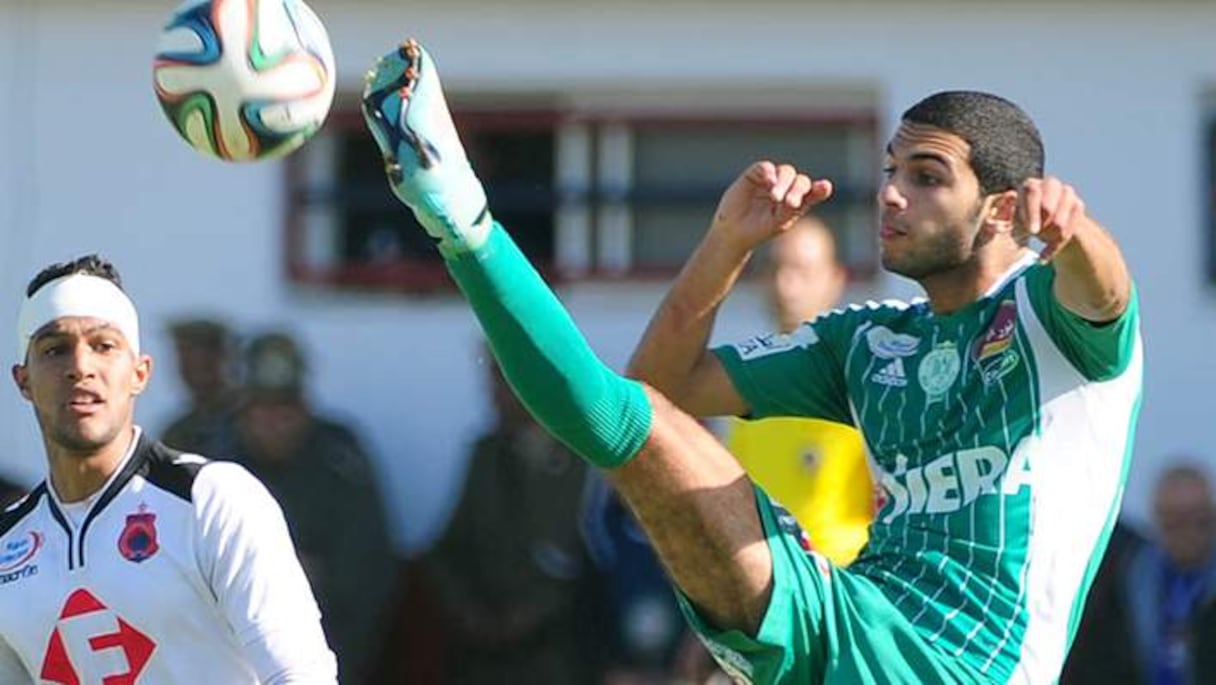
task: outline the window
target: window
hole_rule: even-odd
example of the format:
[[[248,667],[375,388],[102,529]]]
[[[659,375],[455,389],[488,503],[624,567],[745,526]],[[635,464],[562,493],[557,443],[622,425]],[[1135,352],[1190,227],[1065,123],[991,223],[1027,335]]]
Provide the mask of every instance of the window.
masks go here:
[[[811,173],[834,180],[837,196],[819,211],[837,232],[842,255],[855,275],[868,276],[876,270],[873,196],[879,149],[873,99],[849,97],[847,106],[775,109],[765,98],[752,96],[745,101],[766,103],[767,110],[732,109],[716,114],[673,97],[662,105],[621,106],[638,97],[621,95],[584,102],[570,97],[557,106],[558,98],[481,98],[474,102],[453,101],[453,114],[475,169],[485,185],[492,210],[538,267],[551,279],[668,277],[680,267],[705,231],[720,194],[747,164],[762,157],[791,162]],[[448,287],[438,255],[412,217],[390,194],[377,150],[354,108],[336,109],[323,132],[288,160],[287,265],[294,281],[339,287],[403,289],[416,292]]]

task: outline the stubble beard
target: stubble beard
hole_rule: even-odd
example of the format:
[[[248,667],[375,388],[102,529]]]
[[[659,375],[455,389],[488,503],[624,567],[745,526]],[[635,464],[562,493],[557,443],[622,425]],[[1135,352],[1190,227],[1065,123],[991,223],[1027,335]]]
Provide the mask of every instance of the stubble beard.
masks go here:
[[[960,268],[972,260],[981,237],[978,226],[983,208],[983,198],[981,198],[965,221],[968,231],[961,230],[957,227],[949,228],[929,237],[921,237],[920,242],[899,258],[884,250],[881,254],[881,263],[885,270],[919,282],[925,279]],[[967,235],[973,236],[969,241]]]

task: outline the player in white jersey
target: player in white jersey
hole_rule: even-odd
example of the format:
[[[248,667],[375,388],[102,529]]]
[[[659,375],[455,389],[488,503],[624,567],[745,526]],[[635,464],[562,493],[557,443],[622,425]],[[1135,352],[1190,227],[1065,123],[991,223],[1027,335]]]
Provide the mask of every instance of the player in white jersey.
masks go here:
[[[336,665],[321,628],[317,606],[292,545],[280,508],[262,485],[240,466],[177,452],[143,434],[134,423],[135,398],[148,386],[153,360],[140,352],[138,315],[113,266],[94,255],[44,269],[30,284],[17,325],[17,360],[11,372],[21,395],[32,404],[45,444],[49,477],[0,515],[0,682],[72,685],[130,684],[335,684]]]
[[[908,110],[888,148],[887,177],[879,193],[884,267],[920,281],[928,302],[857,307],[821,317],[788,335],[765,336],[711,353],[705,348],[714,315],[755,247],[792,227],[811,206],[829,199],[831,183],[770,162],[755,163],[724,193],[711,228],[652,322],[630,366],[652,388],[621,377],[602,364],[491,212],[451,122],[431,56],[412,40],[382,58],[367,75],[364,115],[385,159],[390,186],[430,235],[470,303],[511,386],[542,425],[606,473],[638,519],[679,590],[686,615],[724,669],[740,683],[921,683],[1050,682],[1056,677],[1121,496],[1140,391],[1141,357],[1135,290],[1118,248],[1068,184],[1043,175],[1043,147],[1032,121],[1011,102],[980,92],[940,92]],[[706,430],[654,388],[696,413],[822,418],[857,425],[865,436],[874,475],[887,492],[866,550],[848,570],[804,550],[797,524],[750,483],[738,463]],[[1027,248],[1032,234],[1045,244],[1038,255]]]

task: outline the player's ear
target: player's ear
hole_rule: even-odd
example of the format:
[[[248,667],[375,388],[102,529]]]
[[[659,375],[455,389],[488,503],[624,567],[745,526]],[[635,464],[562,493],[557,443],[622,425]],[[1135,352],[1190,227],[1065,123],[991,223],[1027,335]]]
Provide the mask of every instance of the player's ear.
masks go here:
[[[11,375],[22,397],[28,400],[32,400],[28,386],[28,372],[25,366],[18,364],[14,364],[11,368]]]
[[[1012,189],[1003,192],[990,195],[985,209],[983,222],[987,230],[994,234],[1012,234],[1016,227],[1018,191]]]
[[[137,358],[132,370],[132,392],[135,396],[141,394],[146,388],[151,377],[153,369],[153,361],[151,357],[145,354],[141,354]]]

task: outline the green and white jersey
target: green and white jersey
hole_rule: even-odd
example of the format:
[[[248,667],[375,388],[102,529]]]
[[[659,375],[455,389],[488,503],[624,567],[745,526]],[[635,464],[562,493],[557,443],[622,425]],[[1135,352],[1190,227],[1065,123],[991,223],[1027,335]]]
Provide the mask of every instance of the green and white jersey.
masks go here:
[[[847,571],[872,579],[929,642],[1000,682],[1050,682],[1057,678],[1122,496],[1141,392],[1142,360],[1137,295],[1118,321],[1096,326],[1065,310],[1053,295],[1054,271],[1028,255],[983,298],[950,315],[935,316],[925,301],[870,303],[828,313],[787,335],[769,335],[714,349],[756,418],[779,416],[818,417],[856,425],[864,434],[874,478],[884,492],[867,547]]]

